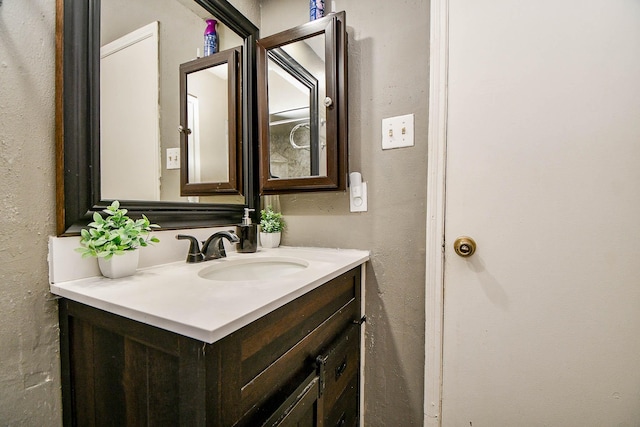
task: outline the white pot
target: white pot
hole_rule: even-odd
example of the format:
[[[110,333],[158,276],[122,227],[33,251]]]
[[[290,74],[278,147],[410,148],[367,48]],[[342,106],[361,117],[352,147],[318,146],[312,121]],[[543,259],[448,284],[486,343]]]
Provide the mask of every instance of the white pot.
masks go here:
[[[98,258],[99,267],[103,275],[106,277],[114,279],[129,276],[135,274],[138,266],[139,252],[138,250],[133,250],[129,251],[125,251],[123,255],[115,255],[107,260],[104,258]]]
[[[279,246],[281,237],[281,232],[270,233],[260,232],[260,242],[262,247],[267,248],[276,248]]]

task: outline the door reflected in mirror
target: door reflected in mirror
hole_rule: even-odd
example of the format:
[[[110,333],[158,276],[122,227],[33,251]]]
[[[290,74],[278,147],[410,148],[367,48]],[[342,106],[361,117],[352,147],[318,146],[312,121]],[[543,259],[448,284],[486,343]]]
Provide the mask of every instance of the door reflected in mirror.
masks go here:
[[[347,165],[346,48],[345,13],[340,12],[258,40],[258,96],[260,139],[260,194],[274,194],[286,192],[332,190],[341,190],[345,189]]]
[[[104,199],[145,200],[159,201],[161,197],[161,172],[160,155],[161,151],[159,95],[158,85],[159,73],[159,52],[158,47],[159,23],[156,21],[127,34],[101,47],[100,52],[101,132],[100,159],[101,181],[101,194]]]
[[[241,111],[239,107],[240,77],[240,48],[234,48],[185,63],[180,65],[181,108],[180,115],[181,147],[180,151],[181,163],[181,196],[198,196],[221,193],[239,194],[242,181],[241,174]]]

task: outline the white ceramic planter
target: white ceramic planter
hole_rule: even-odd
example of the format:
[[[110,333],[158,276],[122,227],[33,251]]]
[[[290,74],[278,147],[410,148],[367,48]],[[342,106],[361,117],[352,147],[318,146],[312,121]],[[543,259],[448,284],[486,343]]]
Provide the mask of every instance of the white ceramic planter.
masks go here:
[[[106,277],[114,279],[129,276],[135,274],[138,266],[139,254],[139,250],[133,250],[131,251],[127,251],[122,255],[113,255],[110,259],[98,258],[99,267],[103,275]]]
[[[269,233],[260,232],[260,242],[262,247],[267,248],[276,248],[279,246],[281,238],[281,232]]]

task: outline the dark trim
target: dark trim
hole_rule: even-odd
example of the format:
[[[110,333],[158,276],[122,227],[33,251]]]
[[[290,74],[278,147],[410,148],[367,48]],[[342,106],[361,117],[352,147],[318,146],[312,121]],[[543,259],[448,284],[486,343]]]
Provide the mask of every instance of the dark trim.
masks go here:
[[[65,15],[58,20],[57,51],[57,112],[56,124],[57,128],[57,235],[74,235],[91,220],[93,213],[105,208],[111,201],[100,199],[99,146],[99,66],[100,0],[59,0],[57,12]],[[257,129],[252,124],[256,114],[255,63],[255,42],[259,35],[257,27],[225,0],[194,0],[244,39],[243,54],[243,85],[242,89],[243,109],[243,148],[242,152],[243,184],[246,206],[254,208],[259,206],[259,200],[256,174],[251,173],[257,151]],[[234,224],[241,222],[244,205],[175,203],[171,202],[143,202],[122,200],[121,204],[128,209],[133,218],[148,213],[151,220],[165,228],[184,228]]]

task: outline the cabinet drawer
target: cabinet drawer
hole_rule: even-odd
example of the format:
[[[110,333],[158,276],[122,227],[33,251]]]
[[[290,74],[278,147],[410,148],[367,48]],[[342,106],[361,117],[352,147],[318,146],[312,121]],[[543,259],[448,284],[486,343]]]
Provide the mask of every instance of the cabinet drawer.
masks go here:
[[[359,278],[358,271],[352,270],[332,280],[326,284],[297,299],[278,310],[265,316],[242,329],[235,335],[240,342],[241,380],[243,385],[247,384],[335,313],[356,299],[356,293],[359,287]],[[358,318],[355,313],[354,319]]]

